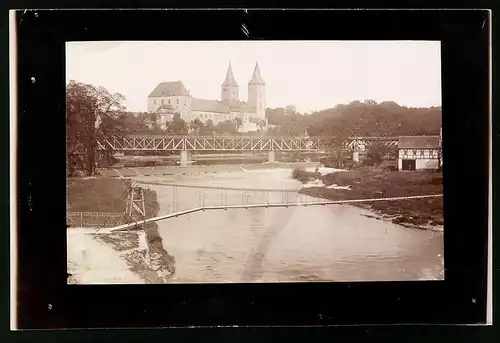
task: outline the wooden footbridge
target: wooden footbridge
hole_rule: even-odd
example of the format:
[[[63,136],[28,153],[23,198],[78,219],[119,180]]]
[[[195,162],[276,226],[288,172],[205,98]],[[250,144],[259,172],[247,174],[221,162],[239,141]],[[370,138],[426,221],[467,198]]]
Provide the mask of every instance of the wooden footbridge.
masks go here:
[[[442,197],[442,194],[425,195],[401,197],[337,200],[336,201],[299,194],[298,189],[254,189],[242,188],[175,184],[158,182],[146,182],[136,181],[129,191],[127,209],[122,218],[128,218],[123,222],[119,224],[115,221],[109,219],[107,223],[113,224],[107,227],[101,227],[97,230],[103,233],[126,231],[150,223],[178,217],[197,212],[220,210],[240,209],[324,206],[344,204],[369,203],[381,201],[400,201],[416,199],[424,199]],[[166,197],[162,195],[159,200],[162,210],[165,214],[149,218],[146,216],[143,188],[157,187],[168,188],[161,194],[169,194]]]

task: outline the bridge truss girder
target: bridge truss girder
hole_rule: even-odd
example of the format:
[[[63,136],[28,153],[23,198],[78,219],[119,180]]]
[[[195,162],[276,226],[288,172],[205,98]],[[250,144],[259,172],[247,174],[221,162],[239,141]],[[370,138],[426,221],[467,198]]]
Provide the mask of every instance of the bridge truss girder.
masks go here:
[[[98,142],[98,149],[103,150],[126,151],[180,151],[184,150],[193,151],[283,151],[287,152],[296,151],[324,151],[335,148],[341,147],[345,149],[352,149],[352,145],[363,146],[367,147],[377,142],[390,146],[397,146],[399,138],[395,137],[360,137],[346,139],[341,141],[335,138],[305,138],[285,137],[281,138],[273,137],[166,137],[155,137],[129,136],[129,137],[106,139]]]

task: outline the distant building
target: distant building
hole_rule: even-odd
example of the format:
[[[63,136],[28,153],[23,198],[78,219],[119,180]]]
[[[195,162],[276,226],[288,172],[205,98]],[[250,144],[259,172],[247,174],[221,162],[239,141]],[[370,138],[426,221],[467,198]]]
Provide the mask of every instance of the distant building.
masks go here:
[[[156,114],[156,118],[157,124],[161,129],[166,130],[167,126],[167,123],[172,121],[173,120],[173,116],[175,112],[173,106],[168,104],[165,104],[160,106],[157,110]]]
[[[165,110],[164,116],[157,116],[161,127],[169,117],[167,114],[178,113],[182,119],[188,122],[198,119],[205,123],[210,120],[216,125],[220,122],[227,120],[233,120],[237,117],[241,119],[243,125],[239,129],[240,132],[256,131],[259,129],[259,122],[265,122],[266,118],[266,98],[265,83],[260,74],[260,70],[258,62],[257,62],[251,79],[248,84],[248,101],[239,101],[239,87],[234,77],[231,64],[229,64],[225,79],[221,86],[221,100],[211,100],[194,98],[186,88],[182,81],[164,82],[160,83],[150,94],[148,98],[148,112],[160,114],[161,110]]]
[[[424,170],[439,169],[439,163],[440,136],[404,136],[399,137],[398,150],[398,170]]]
[[[296,106],[292,105],[287,105],[285,109],[285,113],[286,115],[290,114],[294,114],[298,111],[296,111]]]

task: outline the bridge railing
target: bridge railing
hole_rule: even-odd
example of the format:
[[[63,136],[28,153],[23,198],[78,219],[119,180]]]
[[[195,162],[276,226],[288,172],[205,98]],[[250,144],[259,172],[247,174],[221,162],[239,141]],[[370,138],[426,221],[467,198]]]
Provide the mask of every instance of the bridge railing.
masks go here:
[[[254,189],[242,188],[199,186],[195,185],[178,185],[150,182],[136,182],[142,187],[151,189],[156,191],[160,208],[161,215],[180,212],[195,208],[217,206],[229,207],[233,206],[266,204],[281,203],[301,203],[305,204],[323,201],[323,199],[316,198],[299,193],[297,189]]]
[[[275,203],[294,204],[301,203],[305,204],[322,201],[322,199],[314,198],[303,194],[299,194],[297,189],[256,189],[190,185],[167,184],[156,182],[144,182],[136,181],[137,186],[147,189],[152,189],[156,191],[161,215],[170,214],[202,207],[204,208],[208,207],[221,206],[226,207],[248,205],[271,204]],[[133,220],[125,213],[89,212],[67,212],[67,225],[71,227],[84,227],[91,228],[112,227],[133,222]]]

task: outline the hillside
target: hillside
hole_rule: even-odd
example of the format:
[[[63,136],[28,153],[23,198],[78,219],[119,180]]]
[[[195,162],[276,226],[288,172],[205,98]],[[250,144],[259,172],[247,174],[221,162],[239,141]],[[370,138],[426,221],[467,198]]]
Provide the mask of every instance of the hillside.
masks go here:
[[[273,130],[273,134],[288,135],[302,135],[306,131],[311,136],[324,136],[328,135],[341,136],[351,135],[370,136],[430,135],[438,135],[441,127],[441,107],[419,108],[410,108],[399,105],[393,102],[383,102],[378,104],[370,100],[362,102],[356,101],[346,105],[342,105],[309,114],[291,113],[285,114],[284,109],[267,109],[269,124],[278,126]]]

